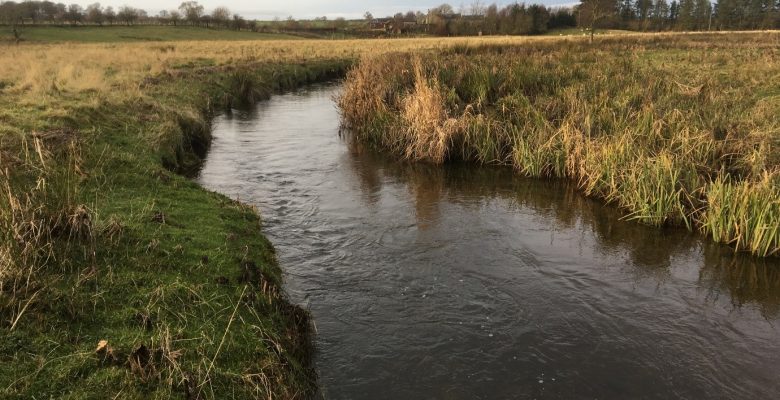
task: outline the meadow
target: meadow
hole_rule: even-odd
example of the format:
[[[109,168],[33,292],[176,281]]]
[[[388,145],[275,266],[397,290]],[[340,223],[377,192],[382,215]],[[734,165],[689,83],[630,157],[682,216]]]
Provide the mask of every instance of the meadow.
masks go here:
[[[528,39],[492,38],[483,40],[451,39],[356,41],[273,40],[104,43],[8,43],[0,47],[0,285],[0,398],[108,398],[306,398],[314,391],[316,377],[310,364],[312,335],[307,312],[289,303],[280,289],[281,275],[272,247],[260,232],[261,222],[255,209],[201,188],[186,177],[198,167],[210,143],[210,116],[249,105],[274,93],[318,81],[342,77],[360,56],[391,51],[429,50],[482,43],[523,43]]]
[[[767,256],[777,252],[778,178],[777,168],[778,108],[778,33],[714,35],[605,35],[591,45],[582,37],[501,37],[358,40],[274,40],[142,41],[94,43],[0,43],[0,330],[0,398],[307,398],[316,388],[308,314],[285,299],[272,245],[261,235],[261,220],[253,208],[203,189],[188,179],[209,149],[211,116],[308,83],[347,76],[346,93],[341,101],[345,119],[367,141],[411,159],[438,163],[456,159],[511,165],[526,175],[576,178],[585,192],[625,207],[630,218],[653,224],[681,224],[701,229],[717,239]]]

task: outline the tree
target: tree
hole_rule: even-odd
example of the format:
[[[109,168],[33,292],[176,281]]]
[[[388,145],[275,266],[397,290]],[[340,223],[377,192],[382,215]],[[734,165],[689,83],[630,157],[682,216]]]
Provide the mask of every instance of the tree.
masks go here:
[[[672,26],[672,27],[676,25],[679,13],[679,4],[676,0],[672,0],[671,4],[670,2],[669,17],[668,16],[669,25]]]
[[[0,3],[0,22],[10,25],[14,39],[17,44],[21,41],[21,29],[20,24],[22,21],[22,12],[16,2],[6,2]]]
[[[669,6],[666,2],[666,0],[655,0],[653,7],[651,11],[651,15],[653,26],[655,30],[662,30],[666,28],[666,23],[669,18],[669,13],[670,11]]]
[[[486,10],[485,15],[483,26],[483,30],[484,34],[493,35],[499,32],[499,23],[498,8],[495,3],[489,6]]]
[[[139,16],[138,10],[129,6],[121,6],[117,14],[117,18],[122,21],[128,26],[133,25]]]
[[[453,7],[448,4],[444,3],[439,6],[434,8],[429,11],[429,14],[433,14],[445,17],[450,17],[454,15],[455,13]]]
[[[77,4],[72,4],[67,7],[67,12],[66,16],[67,20],[71,21],[71,23],[75,25],[82,21],[83,17],[83,10],[81,6]]]
[[[372,13],[368,12],[366,12],[363,17],[368,27],[371,28],[372,23],[374,19]]]
[[[341,17],[337,17],[333,22],[333,28],[337,30],[342,30],[346,28],[347,26],[347,22],[345,18]]]
[[[111,25],[115,24],[116,18],[116,14],[113,8],[114,7],[108,6],[103,12],[104,19]]]
[[[631,0],[621,0],[618,5],[618,13],[620,17],[622,23],[624,27],[629,27],[632,22],[636,19],[636,14],[634,5]]]
[[[590,42],[593,42],[594,35],[596,29],[602,21],[615,15],[617,7],[616,0],[581,0],[578,10],[578,15],[580,26],[587,26],[590,31]]]
[[[231,14],[228,8],[223,6],[221,6],[214,9],[211,14],[211,18],[216,25],[220,25],[227,26],[227,24]]]
[[[537,4],[533,4],[527,8],[527,12],[530,17],[531,23],[530,31],[527,33],[534,34],[540,34],[546,32],[548,28],[548,23],[550,18],[550,14],[547,9],[543,6]]]
[[[471,4],[469,8],[469,15],[476,16],[484,16],[486,12],[486,8],[481,0],[474,0]]]
[[[640,25],[640,29],[643,31],[647,30],[652,10],[654,6],[652,0],[637,0],[635,5],[636,11],[636,16],[639,20]]]
[[[179,11],[175,10],[170,10],[168,16],[169,14],[169,19],[174,26],[177,26],[177,23],[182,19],[181,14]]]
[[[204,7],[196,1],[187,1],[180,4],[179,9],[184,16],[190,23],[192,25],[199,23],[204,13]]]
[[[86,7],[86,20],[91,23],[102,25],[104,21],[104,16],[102,8],[100,3],[94,3]]]
[[[577,27],[577,21],[575,16],[570,8],[563,7],[559,8],[550,10],[550,18],[548,22],[548,30],[567,27]]]
[[[289,16],[285,22],[285,25],[286,29],[294,30],[299,28],[300,24],[292,17],[294,16]]]
[[[233,29],[240,31],[241,30],[246,28],[246,22],[243,17],[238,14],[234,14],[233,17],[232,25]]]
[[[711,26],[712,6],[709,0],[694,0],[694,28],[697,30],[709,30]]]
[[[678,30],[691,30],[695,28],[695,19],[694,12],[695,8],[694,1],[696,0],[680,0],[679,4],[677,22],[677,26]]]

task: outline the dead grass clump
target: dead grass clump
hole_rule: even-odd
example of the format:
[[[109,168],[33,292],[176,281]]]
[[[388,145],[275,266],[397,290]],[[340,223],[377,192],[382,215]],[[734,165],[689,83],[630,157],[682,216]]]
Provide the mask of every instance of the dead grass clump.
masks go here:
[[[447,157],[455,136],[459,133],[461,125],[457,119],[450,118],[445,108],[438,82],[434,78],[430,83],[425,75],[419,58],[414,64],[414,71],[415,77],[414,90],[402,100],[401,111],[408,137],[405,152],[407,158],[415,160],[429,160],[435,163],[442,163]]]
[[[9,323],[12,330],[23,315],[39,298],[38,293],[49,284],[49,279],[57,275],[51,268],[57,261],[59,252],[67,252],[71,245],[86,246],[89,254],[94,254],[94,245],[92,224],[94,216],[89,207],[78,202],[78,187],[82,175],[81,168],[80,146],[72,130],[53,130],[44,132],[37,132],[21,138],[19,156],[14,159],[15,169],[6,167],[0,171],[0,261],[0,311],[11,317],[3,320],[0,324]]]

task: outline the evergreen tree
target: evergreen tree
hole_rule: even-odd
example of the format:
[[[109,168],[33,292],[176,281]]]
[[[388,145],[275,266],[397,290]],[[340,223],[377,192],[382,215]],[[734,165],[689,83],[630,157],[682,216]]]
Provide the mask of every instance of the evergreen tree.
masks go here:
[[[695,19],[694,12],[695,8],[694,1],[696,0],[680,0],[679,5],[676,26],[677,30],[691,30],[695,28]]]
[[[636,12],[636,16],[639,21],[641,30],[647,30],[649,22],[651,11],[653,8],[653,4],[652,0],[636,0],[636,6],[635,4]]]
[[[670,11],[669,9],[668,25],[671,27],[677,26],[676,25],[679,13],[679,4],[676,0],[672,0],[670,4]]]
[[[636,15],[635,14],[633,5],[631,0],[621,0],[618,5],[619,9],[618,11],[623,27],[625,28],[629,27],[631,23],[635,20]]]
[[[655,0],[651,13],[652,22],[654,30],[662,30],[666,29],[669,16],[670,8],[666,0]]]
[[[716,4],[716,17],[718,28],[724,30],[739,28],[742,24],[742,19],[743,9],[739,3],[740,0],[718,0]]]
[[[706,30],[710,29],[710,18],[712,11],[710,0],[694,0],[693,23],[694,26],[693,29],[698,30]]]

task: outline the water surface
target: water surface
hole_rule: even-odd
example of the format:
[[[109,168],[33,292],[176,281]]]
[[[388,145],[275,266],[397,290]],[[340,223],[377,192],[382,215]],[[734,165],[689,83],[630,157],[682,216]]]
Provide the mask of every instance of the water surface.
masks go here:
[[[317,368],[324,398],[333,399],[657,398],[770,399],[780,394],[780,264],[742,256],[680,230],[659,230],[624,221],[614,209],[582,197],[567,183],[518,178],[508,169],[457,165],[437,166],[399,162],[365,148],[339,135],[339,116],[332,99],[339,89],[331,84],[274,97],[252,109],[218,117],[214,123],[214,141],[199,180],[206,187],[260,207],[265,232],[276,247],[291,299],[311,310],[317,330]]]

